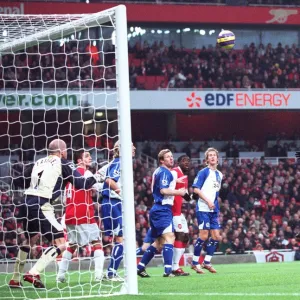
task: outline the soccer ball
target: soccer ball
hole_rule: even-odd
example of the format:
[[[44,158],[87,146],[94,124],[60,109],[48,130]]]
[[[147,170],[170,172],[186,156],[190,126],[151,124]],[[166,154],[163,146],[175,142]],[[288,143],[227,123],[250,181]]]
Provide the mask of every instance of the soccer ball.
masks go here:
[[[223,30],[219,33],[218,37],[217,42],[220,47],[224,49],[231,49],[234,47],[235,43],[235,36],[233,32],[227,30]]]

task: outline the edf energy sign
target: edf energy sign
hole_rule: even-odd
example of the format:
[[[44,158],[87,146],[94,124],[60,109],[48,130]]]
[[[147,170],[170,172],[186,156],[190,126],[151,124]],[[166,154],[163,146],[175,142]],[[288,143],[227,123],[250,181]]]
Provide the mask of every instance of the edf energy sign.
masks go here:
[[[253,93],[210,93],[206,94],[204,99],[207,106],[216,106],[220,107],[224,106],[241,107],[256,107],[254,108],[261,107],[288,107],[288,102],[291,96],[291,93],[281,93],[255,92]]]
[[[300,94],[299,92],[289,92],[269,91],[265,92],[261,91],[242,92],[238,91],[232,92],[193,92],[185,99],[187,107],[191,109],[262,109],[262,108],[269,109],[273,109],[280,108],[284,109],[289,108],[296,109],[300,109],[299,101],[296,101]]]

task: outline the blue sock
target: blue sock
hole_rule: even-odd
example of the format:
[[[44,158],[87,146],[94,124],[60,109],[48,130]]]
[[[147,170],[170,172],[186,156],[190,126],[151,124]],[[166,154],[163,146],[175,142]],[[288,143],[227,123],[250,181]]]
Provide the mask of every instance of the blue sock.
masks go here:
[[[111,255],[110,265],[109,263],[108,271],[107,275],[109,276],[113,276],[116,272],[123,258],[123,245],[119,243],[115,243]]]
[[[136,249],[136,255],[142,255],[143,254],[142,247],[140,247]]]
[[[151,260],[154,256],[157,250],[154,246],[150,245],[146,251],[145,251],[141,260],[137,267],[138,270],[144,270],[146,266]]]
[[[166,274],[170,274],[172,271],[172,266],[173,250],[174,246],[171,244],[164,244],[163,249],[164,268],[165,275]]]
[[[218,245],[218,241],[211,238],[210,238],[206,246],[207,257],[208,256],[211,260],[211,258],[213,255]],[[208,261],[209,260],[204,260],[205,265],[206,264],[210,264],[210,260]]]
[[[202,239],[198,238],[195,244],[194,245],[194,252],[192,264],[194,265],[198,265],[199,263],[199,259],[201,252],[204,242]]]

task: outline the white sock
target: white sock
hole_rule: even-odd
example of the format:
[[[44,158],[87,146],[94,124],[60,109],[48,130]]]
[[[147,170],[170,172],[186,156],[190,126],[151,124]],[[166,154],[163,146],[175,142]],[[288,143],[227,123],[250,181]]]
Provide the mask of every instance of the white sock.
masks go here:
[[[47,266],[53,261],[55,260],[58,254],[57,249],[57,248],[53,246],[46,249],[36,263],[29,271],[30,274],[33,275],[38,275],[43,271],[44,271]]]
[[[103,250],[98,249],[94,251],[94,255],[95,273],[95,277],[97,278],[101,278],[103,274],[104,260],[104,254]]]
[[[14,271],[13,275],[12,280],[19,281],[21,281],[21,275],[23,274],[26,261],[28,254],[29,253],[24,251],[20,248],[18,252],[14,266]]]
[[[206,255],[204,259],[204,261],[210,262],[212,258],[212,256],[208,255]]]
[[[59,264],[59,268],[57,277],[64,277],[66,272],[68,271],[69,263],[71,261],[72,257],[72,252],[65,250],[62,256],[62,258]]]
[[[174,246],[173,253],[173,259],[172,270],[174,270],[174,271],[178,269],[179,269],[179,262],[182,256],[185,251],[185,248],[175,248]]]

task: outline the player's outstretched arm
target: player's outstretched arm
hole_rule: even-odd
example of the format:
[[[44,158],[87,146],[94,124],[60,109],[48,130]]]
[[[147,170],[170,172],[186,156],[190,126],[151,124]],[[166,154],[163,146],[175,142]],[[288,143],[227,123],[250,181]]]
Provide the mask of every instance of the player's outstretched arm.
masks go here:
[[[75,168],[73,164],[67,161],[62,160],[62,174],[63,180],[67,180],[69,182],[77,189],[84,189],[86,190],[92,188],[92,187],[96,182],[100,182],[100,176],[95,175],[91,177],[87,178],[83,177]]]

